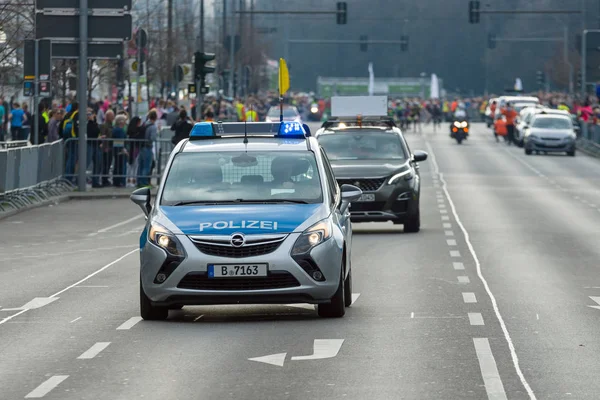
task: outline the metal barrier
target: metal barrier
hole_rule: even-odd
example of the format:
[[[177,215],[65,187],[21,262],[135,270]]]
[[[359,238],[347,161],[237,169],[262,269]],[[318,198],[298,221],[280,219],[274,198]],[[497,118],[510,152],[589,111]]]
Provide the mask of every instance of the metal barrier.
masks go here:
[[[62,178],[64,146],[61,141],[34,146],[9,148],[5,150],[0,150],[0,211],[5,211],[9,208],[16,209],[44,201],[65,191],[72,190],[73,186]]]
[[[167,131],[162,129],[156,142],[150,143],[143,139],[129,139],[101,138],[87,139],[86,146],[86,158],[87,162],[86,175],[88,182],[94,187],[126,187],[158,185],[170,154],[174,147]],[[64,141],[65,157],[64,178],[75,184],[77,180],[79,166],[78,161],[78,139],[74,138]]]

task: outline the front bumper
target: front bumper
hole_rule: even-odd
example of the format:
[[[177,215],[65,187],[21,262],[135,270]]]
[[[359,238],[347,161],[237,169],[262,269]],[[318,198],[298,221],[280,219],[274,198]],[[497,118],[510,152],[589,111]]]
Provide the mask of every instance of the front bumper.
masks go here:
[[[325,278],[322,282],[316,281],[290,256],[291,249],[300,233],[288,234],[276,250],[267,254],[242,258],[233,258],[204,254],[191,239],[183,234],[177,236],[184,248],[187,255],[162,284],[156,282],[156,276],[168,261],[166,252],[148,241],[141,251],[141,280],[144,291],[154,305],[161,306],[184,305],[239,304],[282,304],[303,302],[315,304],[328,303],[338,288],[342,262],[342,249],[332,237],[311,250],[310,256]],[[207,278],[208,264],[251,264],[254,263],[268,263],[268,276],[264,278]]]
[[[418,177],[414,177],[409,181],[402,180],[401,184],[391,185],[384,183],[377,191],[364,191],[363,195],[374,194],[374,201],[366,201],[352,202],[350,206],[351,218],[351,222],[380,222],[393,221],[397,223],[403,223],[410,216],[415,214],[418,210],[419,199],[418,184],[414,181],[418,180]]]
[[[568,152],[575,151],[576,145],[575,140],[569,140],[565,139],[557,140],[551,140],[537,139],[525,138],[524,145],[525,149],[533,151],[554,152]]]

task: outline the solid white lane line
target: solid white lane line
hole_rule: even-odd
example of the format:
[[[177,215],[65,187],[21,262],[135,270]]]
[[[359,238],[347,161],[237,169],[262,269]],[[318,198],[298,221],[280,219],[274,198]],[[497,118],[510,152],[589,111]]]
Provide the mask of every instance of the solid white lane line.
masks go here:
[[[470,236],[462,222],[457,212],[456,207],[448,190],[446,181],[439,169],[435,154],[431,145],[427,141],[426,145],[429,151],[431,161],[435,171],[440,174],[440,179],[443,184],[443,189],[451,209],[453,215],[464,236],[467,246],[474,260],[476,266],[477,274],[485,289],[489,297],[493,307],[495,315],[499,322],[510,351],[511,356],[515,370],[520,380],[531,400],[536,400],[536,397],[525,377],[521,369],[515,347],[507,328],[506,324],[499,310],[496,299],[491,290],[487,281],[483,275],[480,261],[470,240]],[[533,168],[519,158],[515,156],[509,151],[505,150],[510,156],[529,168]]]
[[[70,321],[70,323],[73,323],[81,319],[82,318],[80,315],[80,317],[73,319],[75,320]]]
[[[54,375],[40,385],[24,397],[27,398],[42,398],[52,390],[58,386],[58,385],[69,377],[69,375]]]
[[[118,327],[115,329],[120,330],[128,330],[132,328],[135,325],[143,319],[140,317],[131,317],[130,319],[126,321]]]
[[[457,250],[454,250],[450,251],[450,256],[455,258],[460,257],[461,257],[460,252]]]
[[[104,233],[109,231],[112,229],[125,225],[143,217],[143,214],[138,214],[136,216],[126,220],[120,222],[105,228],[98,230],[97,233]]]
[[[453,262],[453,268],[456,270],[464,270],[464,264],[461,262]]]
[[[464,284],[469,284],[470,282],[470,280],[468,276],[458,276],[457,278],[459,283]]]
[[[472,292],[463,292],[462,294],[464,303],[477,303],[476,297],[474,293]]]
[[[443,223],[443,228],[447,229],[451,229],[452,228],[452,224],[450,223]]]
[[[92,277],[107,269],[113,265],[119,262],[125,258],[130,255],[138,252],[139,250],[137,248],[127,253],[115,260],[109,263],[82,279],[54,294],[49,297],[55,297],[86,281]]]
[[[448,246],[456,246],[457,244],[456,240],[452,239],[447,239],[449,240],[446,240]]]
[[[481,313],[468,313],[468,317],[469,319],[470,325],[475,326],[483,326],[484,324],[483,318]]]
[[[111,342],[99,342],[93,345],[93,346],[78,357],[77,359],[91,359],[98,355],[98,354],[109,346]]]
[[[507,396],[505,392],[501,378],[498,371],[496,363],[487,338],[473,338],[475,348],[485,386],[488,399],[501,400],[507,399]]]
[[[78,285],[77,288],[107,288],[110,286],[102,285]]]
[[[445,231],[445,235],[448,236],[454,236],[454,232],[450,230],[446,230],[448,231]]]

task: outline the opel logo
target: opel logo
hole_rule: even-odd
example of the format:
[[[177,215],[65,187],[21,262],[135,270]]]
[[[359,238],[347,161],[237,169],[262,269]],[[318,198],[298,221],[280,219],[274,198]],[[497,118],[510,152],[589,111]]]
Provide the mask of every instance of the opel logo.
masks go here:
[[[242,247],[245,243],[245,236],[241,233],[235,233],[231,235],[230,240],[230,244],[234,247]]]
[[[354,184],[355,186],[360,188],[360,182],[358,181],[357,180]]]

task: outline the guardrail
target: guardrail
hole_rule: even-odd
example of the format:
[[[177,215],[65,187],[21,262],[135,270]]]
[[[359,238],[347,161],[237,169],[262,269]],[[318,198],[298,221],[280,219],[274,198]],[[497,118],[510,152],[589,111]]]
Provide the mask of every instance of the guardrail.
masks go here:
[[[33,146],[10,148],[0,151],[0,211],[6,211],[10,209],[17,209],[47,200],[51,197],[73,189],[73,186],[62,178],[63,171],[64,149],[62,141]]]

